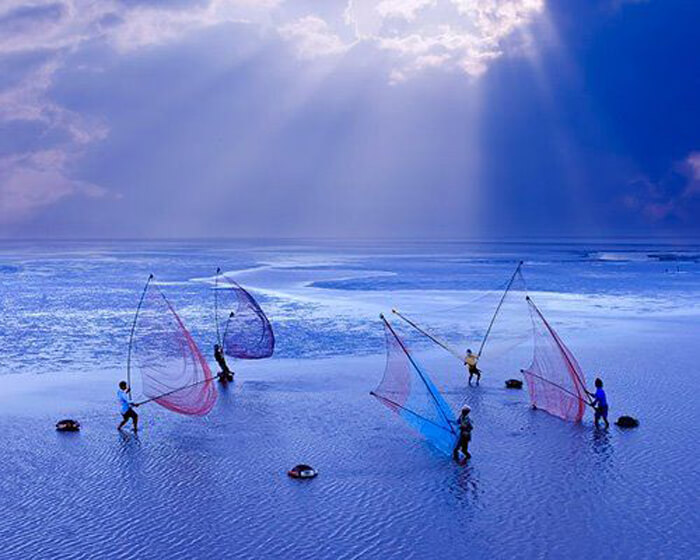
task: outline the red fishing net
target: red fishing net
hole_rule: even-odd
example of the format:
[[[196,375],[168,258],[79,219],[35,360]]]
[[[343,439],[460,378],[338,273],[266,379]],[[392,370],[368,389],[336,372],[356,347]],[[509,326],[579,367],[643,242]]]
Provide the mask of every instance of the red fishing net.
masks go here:
[[[572,354],[532,301],[528,297],[534,333],[534,353],[531,365],[522,372],[527,384],[532,405],[565,420],[577,422],[582,419],[588,398],[585,388],[585,380],[583,372]]]
[[[189,415],[205,415],[211,410],[217,400],[217,393],[209,366],[180,318],[170,303],[156,286],[148,285],[145,290],[143,300],[135,320],[131,348],[131,356],[140,374],[139,379],[134,379],[137,391],[140,380],[140,391],[145,397],[172,411]]]

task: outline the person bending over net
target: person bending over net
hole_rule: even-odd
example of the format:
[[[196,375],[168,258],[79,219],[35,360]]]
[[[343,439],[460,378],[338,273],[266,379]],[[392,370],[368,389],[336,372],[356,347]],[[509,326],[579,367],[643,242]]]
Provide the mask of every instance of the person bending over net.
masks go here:
[[[594,399],[592,403],[595,410],[594,417],[595,426],[599,428],[599,422],[602,417],[606,428],[609,428],[608,413],[608,405],[606,393],[603,389],[603,381],[599,378],[595,378],[595,385],[596,389],[595,393],[586,392]]]
[[[233,380],[234,374],[229,368],[226,362],[225,357],[222,346],[218,344],[215,344],[214,349],[214,355],[215,359],[221,370],[218,374],[219,381],[223,383]]]
[[[118,427],[118,431],[122,429],[130,419],[132,420],[134,433],[137,433],[138,427],[138,416],[134,409],[134,408],[139,406],[138,404],[133,402],[130,396],[130,389],[125,381],[121,381],[119,384],[119,389],[117,393],[118,398],[121,408],[122,417],[124,417]]]
[[[469,378],[468,382],[471,386],[472,378],[476,375],[476,384],[478,385],[480,380],[481,374],[481,370],[477,366],[479,356],[472,353],[471,349],[468,349],[464,362],[468,369],[469,373]]]
[[[458,440],[453,452],[453,459],[458,462],[460,461],[459,452],[461,451],[464,455],[465,459],[469,459],[471,456],[468,450],[468,447],[471,440],[471,435],[473,428],[473,424],[469,416],[471,410],[469,406],[465,405],[462,408],[461,413],[457,422],[460,431]]]

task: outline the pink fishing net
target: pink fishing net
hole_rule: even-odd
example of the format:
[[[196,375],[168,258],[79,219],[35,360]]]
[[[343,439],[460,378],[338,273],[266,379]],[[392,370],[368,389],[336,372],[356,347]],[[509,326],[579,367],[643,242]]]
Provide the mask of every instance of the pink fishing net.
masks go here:
[[[217,400],[217,392],[209,366],[200,352],[195,342],[170,303],[156,286],[150,285],[146,289],[143,301],[136,319],[132,341],[131,354],[140,374],[140,391],[145,397],[174,412],[189,415],[205,415],[211,410]]]
[[[387,325],[384,325],[386,348],[386,363],[383,376],[379,384],[373,392],[373,396],[378,397],[381,402],[396,412],[405,406],[411,389],[412,367],[397,339]]]
[[[585,389],[585,380],[584,375],[575,358],[533,303],[528,297],[534,333],[534,353],[531,365],[522,372],[527,384],[532,405],[564,420],[577,422],[582,419],[588,399]]]

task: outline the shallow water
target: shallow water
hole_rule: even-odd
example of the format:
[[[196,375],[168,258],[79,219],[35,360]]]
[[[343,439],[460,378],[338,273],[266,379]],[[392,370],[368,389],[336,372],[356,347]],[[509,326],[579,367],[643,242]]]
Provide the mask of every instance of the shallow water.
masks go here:
[[[698,444],[690,425],[700,417],[693,387],[697,382],[700,269],[693,247],[543,245],[327,247],[289,245],[65,244],[49,247],[20,244],[6,247],[0,262],[3,303],[0,374],[19,373],[1,377],[0,536],[2,558],[117,558],[137,555],[174,558],[431,558],[455,555],[480,558],[548,557],[689,558],[698,555]],[[482,291],[505,282],[521,254],[530,291],[591,378],[602,371],[614,416],[629,412],[643,422],[638,430],[594,430],[590,416],[575,426],[529,408],[526,391],[506,391],[502,382],[528,364],[528,343],[484,358],[485,376],[480,388],[466,389],[462,369],[450,355],[432,348],[397,324],[454,409],[466,400],[472,407],[476,427],[469,466],[456,466],[408,430],[401,421],[368,395],[383,373],[382,329],[375,316],[397,304],[459,344],[471,344],[484,327],[476,323],[495,296]],[[278,333],[279,353],[271,360],[237,365],[238,380],[221,394],[215,409],[204,420],[177,416],[155,406],[143,406],[140,436],[118,433],[114,383],[121,378],[129,320],[142,283],[152,269],[201,344],[208,349],[213,335],[207,278],[218,265],[227,270],[246,270],[236,278],[257,289]],[[317,466],[320,476],[312,481],[291,481],[284,472],[299,461]],[[76,416],[85,426],[79,434],[57,434],[51,426],[61,416]],[[672,270],[654,254],[677,255]],[[480,303],[460,308],[476,297]]]

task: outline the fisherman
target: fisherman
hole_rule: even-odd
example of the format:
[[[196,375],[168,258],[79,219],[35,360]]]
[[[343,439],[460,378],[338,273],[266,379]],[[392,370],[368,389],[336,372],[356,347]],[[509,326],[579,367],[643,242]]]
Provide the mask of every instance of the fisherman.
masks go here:
[[[468,368],[469,374],[469,378],[468,382],[470,386],[472,381],[473,376],[476,376],[476,385],[478,385],[480,380],[481,374],[481,370],[477,366],[479,356],[472,353],[471,349],[467,349],[466,357],[464,363]]]
[[[133,430],[136,434],[138,430],[138,416],[134,409],[140,405],[133,402],[130,396],[130,388],[124,380],[119,383],[119,389],[117,393],[118,398],[121,405],[121,411],[123,419],[118,428],[119,431],[125,426],[129,419],[131,419],[133,423]]]
[[[458,440],[453,452],[453,459],[458,462],[460,461],[459,456],[460,449],[466,458],[464,459],[469,459],[471,456],[468,451],[468,447],[471,440],[471,433],[473,429],[473,425],[469,415],[471,410],[468,405],[463,405],[460,416],[457,422],[460,432]]]
[[[233,381],[234,374],[229,368],[226,362],[225,357],[222,346],[219,344],[214,344],[214,356],[216,361],[221,369],[221,370],[218,374],[218,378],[220,382],[225,383],[229,381]]]
[[[603,381],[599,378],[595,378],[595,385],[596,389],[595,393],[586,392],[594,399],[592,405],[595,410],[594,416],[595,426],[599,428],[599,422],[602,417],[605,424],[605,428],[609,428],[608,413],[608,405],[606,393],[603,389]]]

